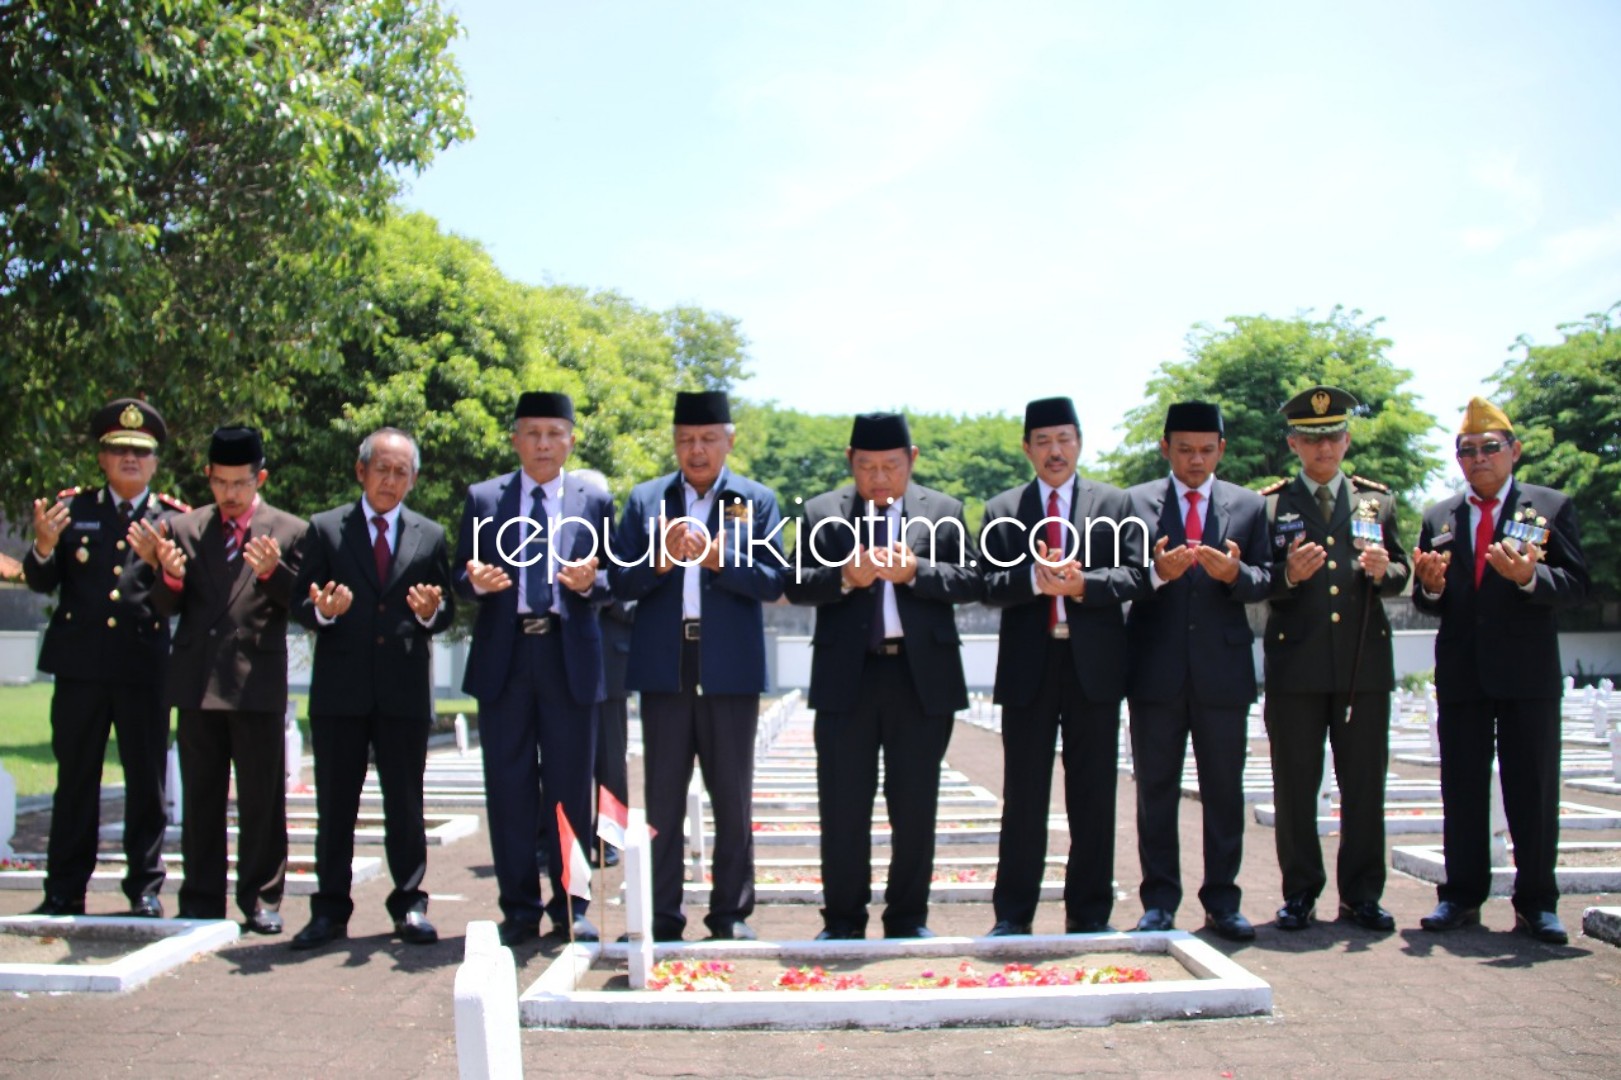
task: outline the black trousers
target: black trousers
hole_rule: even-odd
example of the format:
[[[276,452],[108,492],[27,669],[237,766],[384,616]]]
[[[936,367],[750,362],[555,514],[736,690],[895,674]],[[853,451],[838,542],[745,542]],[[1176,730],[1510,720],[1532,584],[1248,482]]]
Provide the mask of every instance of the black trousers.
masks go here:
[[[394,887],[386,901],[387,911],[396,922],[412,910],[426,911],[428,895],[421,887],[425,875],[427,852],[423,814],[423,780],[430,721],[421,717],[389,717],[374,713],[366,716],[311,716],[318,821],[316,851],[318,890],[311,899],[311,915],[324,915],[336,922],[346,923],[352,913],[351,885],[356,823],[369,756],[374,754],[383,805],[386,855]]]
[[[1130,730],[1135,771],[1138,850],[1143,876],[1139,894],[1143,909],[1159,908],[1175,913],[1183,896],[1180,869],[1179,820],[1184,760],[1190,735],[1197,767],[1202,815],[1204,877],[1198,896],[1205,911],[1218,914],[1239,911],[1242,893],[1236,882],[1241,863],[1245,824],[1242,776],[1247,744],[1246,731],[1247,709],[1241,706],[1214,707],[1198,704],[1186,690],[1171,702],[1132,701]]]
[[[1058,733],[1063,733],[1064,788],[1070,838],[1064,897],[1067,922],[1107,923],[1114,899],[1114,843],[1120,711],[1120,701],[1097,703],[1085,701],[1076,675],[1069,641],[1049,639],[1039,695],[1030,707],[1003,707],[1002,737],[1004,748],[1003,807],[993,905],[996,919],[1025,924],[1034,921],[1048,848],[1051,787]]]
[[[716,835],[710,861],[712,877],[707,925],[713,930],[751,916],[755,903],[752,809],[754,746],[758,723],[759,695],[697,693],[700,642],[683,642],[682,685],[688,688],[678,693],[642,693],[645,787],[649,824],[657,831],[652,843],[654,936],[678,938],[687,924],[683,906],[684,849],[682,825],[695,756],[711,801]]]
[[[1317,796],[1324,768],[1325,738],[1332,745],[1335,776],[1341,792],[1340,843],[1336,872],[1339,901],[1345,905],[1380,900],[1385,883],[1386,863],[1384,815],[1385,780],[1389,758],[1389,694],[1384,692],[1357,693],[1353,718],[1346,722],[1347,695],[1270,693],[1265,698],[1264,717],[1271,747],[1276,815],[1276,847],[1282,873],[1282,889],[1285,899],[1303,897],[1313,903],[1323,891],[1327,881],[1317,829]]]
[[[580,844],[589,844],[593,805],[596,712],[594,704],[579,704],[570,696],[559,633],[516,636],[508,679],[498,698],[480,699],[478,719],[491,846],[503,916],[517,923],[536,924],[544,912],[560,927],[589,908],[588,900],[568,897],[562,881],[563,856],[555,810],[560,804]],[[548,873],[553,890],[550,901],[542,907],[540,878]]]
[[[954,723],[951,714],[929,715],[922,710],[905,656],[866,656],[859,684],[859,707],[849,711],[818,710],[814,721],[824,903],[822,914],[827,927],[864,933],[871,896],[872,821],[881,753],[884,769],[884,794],[892,831],[891,857],[882,919],[886,935],[907,936],[926,923],[934,857],[940,768]]]
[[[285,812],[284,718],[278,713],[179,709],[177,743],[180,753],[183,812],[182,850],[185,878],[178,897],[181,917],[224,918],[226,911],[227,858],[226,823],[228,794],[234,765],[237,810],[238,844],[236,903],[245,916],[259,910],[278,910],[283,895],[288,847]]]
[[[1439,712],[1446,882],[1438,887],[1438,898],[1472,908],[1485,902],[1490,888],[1490,777],[1494,749],[1500,766],[1504,808],[1514,849],[1516,876],[1512,902],[1517,912],[1555,912],[1559,894],[1556,876],[1561,744],[1559,700],[1522,700],[1441,702]]]
[[[125,811],[123,843],[128,865],[122,888],[131,902],[160,893],[165,877],[162,849],[165,828],[164,787],[169,723],[160,685],[106,683],[57,678],[51,704],[52,749],[58,766],[47,852],[46,894],[72,901],[83,898],[96,863],[103,764],[109,732],[116,732],[118,753],[125,775]]]

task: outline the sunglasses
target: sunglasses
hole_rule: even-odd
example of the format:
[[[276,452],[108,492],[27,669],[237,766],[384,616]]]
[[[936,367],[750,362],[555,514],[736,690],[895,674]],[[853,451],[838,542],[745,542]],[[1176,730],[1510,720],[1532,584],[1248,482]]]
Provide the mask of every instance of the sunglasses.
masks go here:
[[[1506,444],[1499,440],[1487,440],[1478,444],[1458,446],[1456,450],[1456,457],[1465,460],[1471,460],[1479,456],[1490,457],[1496,455],[1504,449]]]

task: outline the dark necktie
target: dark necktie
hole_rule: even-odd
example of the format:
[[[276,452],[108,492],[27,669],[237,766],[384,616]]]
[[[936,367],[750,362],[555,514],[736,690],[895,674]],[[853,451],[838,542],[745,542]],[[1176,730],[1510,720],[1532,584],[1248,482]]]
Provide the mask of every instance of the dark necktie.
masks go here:
[[[1057,519],[1061,518],[1061,511],[1057,490],[1053,489],[1049,494],[1046,507],[1045,541],[1048,561],[1054,561],[1060,558],[1063,550],[1062,527]],[[1061,618],[1063,597],[1053,596],[1049,608],[1049,631],[1056,627]]]
[[[224,546],[226,560],[228,564],[234,561],[240,552],[240,544],[238,528],[238,522],[234,519],[222,519],[222,526],[224,534]]]
[[[118,511],[122,530],[126,532],[132,520],[133,510],[132,504],[126,500],[120,500],[118,504]]]
[[[546,578],[548,547],[548,537],[543,530],[532,543],[539,546],[539,557],[525,569],[525,598],[534,616],[545,616],[551,609],[551,587]],[[530,516],[544,531],[546,518],[544,489],[537,485],[533,492]]]
[[[1331,521],[1335,506],[1335,497],[1333,492],[1327,484],[1318,486],[1316,497],[1321,517],[1325,525]]]
[[[880,578],[873,589],[874,605],[869,634],[869,644],[872,649],[880,649],[884,644],[886,637],[884,594],[887,583]],[[890,542],[890,530],[887,512],[876,510],[876,517],[870,519],[871,529],[869,557],[875,552],[887,548]]]
[[[379,584],[386,584],[391,563],[391,553],[388,537],[388,521],[383,515],[377,515],[372,518],[372,523],[376,530],[376,535],[373,546],[374,556]]]
[[[1495,527],[1493,511],[1500,501],[1495,497],[1483,500],[1475,496],[1470,496],[1469,501],[1480,510],[1480,520],[1476,528],[1474,542],[1474,580],[1477,590],[1482,583],[1487,562],[1487,551],[1493,542]]]

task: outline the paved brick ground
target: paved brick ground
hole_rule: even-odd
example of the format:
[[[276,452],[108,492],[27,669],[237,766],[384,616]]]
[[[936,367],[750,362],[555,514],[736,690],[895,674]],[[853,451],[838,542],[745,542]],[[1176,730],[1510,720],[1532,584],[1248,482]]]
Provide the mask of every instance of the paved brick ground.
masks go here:
[[[1432,886],[1393,874],[1385,898],[1401,928],[1378,937],[1332,923],[1289,936],[1262,924],[1281,901],[1271,831],[1250,823],[1244,868],[1245,912],[1261,927],[1257,942],[1242,948],[1215,942],[1274,986],[1276,1013],[1268,1018],[1119,1025],[1092,1029],[968,1029],[899,1033],[526,1032],[523,1041],[528,1074],[588,1077],[648,1076],[1063,1075],[1086,1072],[1137,1077],[1428,1077],[1621,1076],[1621,950],[1580,936],[1565,949],[1545,946],[1508,932],[1513,917],[1506,900],[1489,903],[1484,928],[1431,936],[1416,927],[1433,903]],[[288,951],[285,938],[256,938],[194,962],[126,996],[7,995],[0,1003],[0,1074],[27,1077],[454,1076],[452,985],[467,920],[497,917],[487,841],[483,834],[430,852],[431,913],[445,939],[435,947],[407,948],[387,938],[386,882],[361,886],[348,944],[313,956]],[[1118,925],[1129,926],[1139,914],[1131,782],[1121,779],[1117,832]],[[998,738],[960,723],[948,754],[952,764],[996,792],[1002,787]],[[763,907],[753,921],[764,936],[786,939],[813,935],[820,922],[811,906]],[[1197,927],[1198,805],[1183,801],[1183,851],[1190,896],[1181,913],[1188,928]],[[939,932],[982,934],[993,921],[988,905],[936,905],[930,921]],[[528,984],[560,946],[551,940],[519,952],[520,982]],[[33,894],[0,891],[0,913],[18,913],[38,902]],[[1565,897],[1561,914],[1574,932],[1593,897]],[[1053,902],[1039,912],[1037,931],[1059,932],[1063,913]],[[295,897],[283,907],[291,933],[305,922],[308,905]],[[116,912],[120,894],[91,894],[91,911]],[[593,911],[610,934],[622,929],[621,910]],[[43,814],[22,820],[24,840],[44,827]],[[1621,801],[1582,792],[1578,801],[1617,807]],[[1621,839],[1621,834],[1581,833],[1580,838]],[[1336,840],[1325,837],[1325,854],[1332,861]]]

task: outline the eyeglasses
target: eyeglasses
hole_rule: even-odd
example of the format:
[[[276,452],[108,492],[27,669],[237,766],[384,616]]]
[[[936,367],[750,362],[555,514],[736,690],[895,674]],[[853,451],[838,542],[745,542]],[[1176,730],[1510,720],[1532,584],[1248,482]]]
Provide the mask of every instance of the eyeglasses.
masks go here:
[[[154,454],[154,450],[148,447],[126,446],[108,447],[107,452],[113,456],[118,457],[127,455],[142,459],[150,457]]]
[[[1499,440],[1485,440],[1479,444],[1463,445],[1456,448],[1456,457],[1465,460],[1472,460],[1478,456],[1490,457],[1496,455],[1504,449],[1506,444]]]

